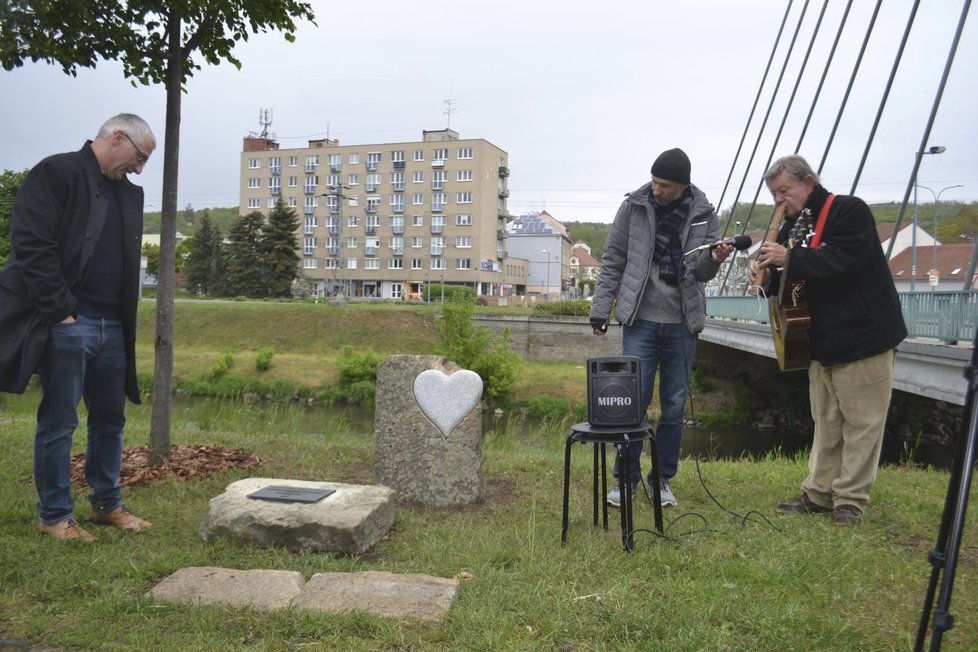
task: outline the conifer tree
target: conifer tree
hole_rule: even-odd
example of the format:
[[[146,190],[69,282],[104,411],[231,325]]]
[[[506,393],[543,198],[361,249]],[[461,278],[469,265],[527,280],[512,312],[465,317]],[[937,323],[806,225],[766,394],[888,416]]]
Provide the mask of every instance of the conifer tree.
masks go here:
[[[265,280],[268,297],[291,297],[292,284],[297,274],[299,258],[296,252],[296,232],[300,224],[298,216],[295,210],[286,206],[280,199],[270,213],[262,231],[263,262],[265,269]]]
[[[262,256],[263,252],[262,241],[263,215],[256,211],[242,217],[231,227],[228,237],[229,242],[226,248],[225,262],[226,266],[224,296],[236,296],[262,297],[267,295],[263,278]]]

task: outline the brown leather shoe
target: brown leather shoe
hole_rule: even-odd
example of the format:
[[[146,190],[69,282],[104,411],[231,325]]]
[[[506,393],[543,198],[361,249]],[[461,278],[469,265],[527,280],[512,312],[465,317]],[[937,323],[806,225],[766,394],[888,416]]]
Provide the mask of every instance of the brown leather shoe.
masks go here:
[[[835,524],[840,526],[857,525],[861,522],[861,512],[859,508],[853,505],[844,504],[837,506],[834,510]]]
[[[791,501],[780,504],[776,507],[776,512],[784,514],[793,513],[825,513],[833,511],[829,508],[821,506],[813,502],[806,494],[802,493],[800,496]]]
[[[51,525],[39,524],[39,530],[43,533],[57,540],[78,539],[88,542],[96,541],[96,537],[90,534],[82,528],[74,518],[69,518]]]
[[[134,515],[123,505],[106,514],[100,514],[93,510],[91,514],[91,519],[94,523],[110,525],[121,529],[125,531],[136,532],[148,529],[152,526],[152,523],[139,518]]]

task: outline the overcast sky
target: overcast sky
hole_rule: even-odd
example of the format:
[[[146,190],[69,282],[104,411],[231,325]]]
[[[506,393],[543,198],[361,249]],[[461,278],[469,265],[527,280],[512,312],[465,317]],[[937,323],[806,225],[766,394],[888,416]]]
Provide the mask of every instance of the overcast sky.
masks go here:
[[[271,132],[284,148],[304,146],[308,138],[337,137],[343,145],[418,141],[422,130],[450,126],[464,138],[483,138],[510,153],[510,213],[544,209],[564,221],[610,221],[624,193],[646,182],[651,161],[664,149],[681,146],[691,157],[693,180],[713,202],[729,206],[746,177],[740,200],[752,200],[772,147],[777,157],[794,150],[846,3],[831,0],[779,144],[773,143],[822,2],[812,1],[751,168],[746,167],[803,2],[794,2],[782,42],[736,167],[731,168],[788,2],[772,0],[497,1],[476,3],[460,0],[329,2],[313,0],[318,26],[302,24],[292,45],[279,34],[257,35],[235,51],[243,66],[204,67],[189,81],[183,103],[179,192],[180,209],[237,205],[242,137],[260,132],[259,110],[273,109]],[[108,116],[125,110],[143,115],[163,141],[165,96],[162,86],[133,88],[116,62],[105,62],[72,78],[55,66],[33,63],[11,72],[0,71],[0,169],[22,170],[51,153],[79,148]],[[963,3],[957,0],[923,1],[856,193],[871,202],[903,199]],[[928,144],[948,147],[944,155],[924,157],[918,180],[935,192],[959,183],[941,195],[942,200],[978,200],[978,16],[973,13],[965,29]],[[822,174],[824,185],[837,193],[849,192],[913,1],[886,0]],[[875,3],[856,0],[800,152],[818,166]],[[147,210],[161,210],[162,156],[158,154],[135,181],[145,187]],[[921,189],[920,201],[932,201],[932,194]],[[454,112],[444,114],[450,98]]]

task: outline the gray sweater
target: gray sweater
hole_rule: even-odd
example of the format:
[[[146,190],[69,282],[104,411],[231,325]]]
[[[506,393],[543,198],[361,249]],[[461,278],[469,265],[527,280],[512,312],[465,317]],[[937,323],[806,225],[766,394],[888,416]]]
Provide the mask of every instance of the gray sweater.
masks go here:
[[[654,302],[660,291],[669,291],[662,283],[652,291],[647,291],[654,265],[652,259],[656,228],[655,213],[649,199],[650,181],[627,196],[617,213],[605,245],[600,275],[596,285],[590,314],[591,318],[610,321],[613,301],[616,319],[626,325],[632,325],[642,312],[643,317],[662,313],[661,306],[643,306],[643,302]],[[704,283],[714,277],[719,269],[719,263],[713,260],[707,248],[684,257],[688,272],[676,290],[679,312],[669,322],[684,323],[692,333],[698,333],[704,328],[706,316]],[[712,205],[696,186],[690,185],[693,198],[689,212],[681,227],[682,249],[688,251],[700,245],[716,242],[719,238],[719,222]]]

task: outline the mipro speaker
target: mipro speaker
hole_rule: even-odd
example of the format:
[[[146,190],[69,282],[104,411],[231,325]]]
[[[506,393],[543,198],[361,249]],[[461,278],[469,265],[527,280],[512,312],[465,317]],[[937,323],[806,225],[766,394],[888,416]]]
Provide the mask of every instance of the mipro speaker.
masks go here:
[[[639,358],[632,356],[606,356],[589,358],[587,362],[588,406],[588,421],[593,426],[619,426],[630,427],[639,425],[643,422],[641,411],[641,378]]]

